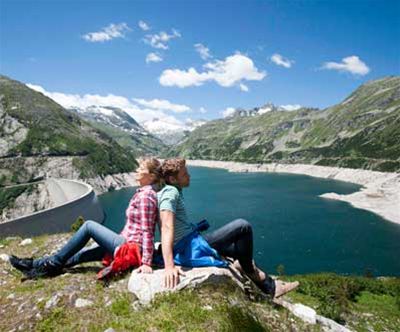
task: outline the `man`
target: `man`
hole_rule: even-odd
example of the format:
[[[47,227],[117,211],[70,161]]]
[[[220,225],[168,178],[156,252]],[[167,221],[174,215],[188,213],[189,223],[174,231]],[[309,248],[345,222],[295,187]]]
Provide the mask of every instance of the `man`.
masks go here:
[[[180,269],[175,266],[173,258],[173,248],[176,243],[185,236],[192,232],[193,226],[188,219],[183,196],[182,189],[190,185],[190,176],[187,169],[185,160],[178,158],[165,160],[160,168],[167,185],[157,194],[160,215],[161,237],[161,245],[165,268],[165,286],[169,288],[175,287],[179,282]],[[223,256],[231,257],[237,260],[236,267],[247,275],[266,293],[274,297],[278,297],[292,290],[298,286],[298,282],[290,283],[286,283],[275,281],[258,268],[253,261],[253,240],[252,227],[250,223],[243,219],[237,219],[208,234],[203,235],[206,241]]]

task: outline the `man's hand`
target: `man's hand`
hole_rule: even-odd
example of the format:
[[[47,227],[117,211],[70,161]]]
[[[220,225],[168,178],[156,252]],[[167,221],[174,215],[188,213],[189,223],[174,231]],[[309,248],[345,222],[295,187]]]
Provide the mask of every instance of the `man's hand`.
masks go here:
[[[174,288],[179,282],[179,275],[183,275],[184,277],[184,274],[179,267],[173,266],[174,267],[165,268],[164,281],[164,287],[169,288]]]
[[[153,273],[153,271],[152,267],[144,264],[142,265],[137,269],[137,273],[144,273],[149,274]]]
[[[164,287],[169,288],[174,288],[179,282],[179,269],[174,265],[173,254],[174,231],[175,215],[174,213],[168,210],[161,210],[160,214],[161,234],[161,242],[163,258],[165,266],[164,275]]]

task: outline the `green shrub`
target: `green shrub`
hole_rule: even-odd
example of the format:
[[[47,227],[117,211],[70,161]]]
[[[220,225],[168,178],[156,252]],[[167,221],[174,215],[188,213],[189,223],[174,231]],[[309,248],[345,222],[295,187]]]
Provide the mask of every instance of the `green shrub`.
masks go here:
[[[283,264],[279,264],[276,268],[276,272],[277,272],[279,276],[281,276],[285,275],[285,266]]]
[[[84,224],[85,221],[83,217],[81,216],[79,216],[71,226],[71,231],[74,232],[74,233],[78,231],[80,227]]]
[[[288,278],[292,280],[297,280],[301,283],[297,291],[298,293],[310,296],[316,298],[319,303],[317,310],[323,315],[335,320],[340,323],[344,323],[346,315],[349,313],[352,303],[357,303],[357,298],[361,293],[366,291],[373,294],[380,295],[388,295],[396,298],[400,298],[400,278],[384,279],[377,279],[368,277],[354,276],[342,276],[330,273],[322,273],[320,274],[313,274],[306,276],[293,276]],[[400,299],[396,302],[400,304]]]

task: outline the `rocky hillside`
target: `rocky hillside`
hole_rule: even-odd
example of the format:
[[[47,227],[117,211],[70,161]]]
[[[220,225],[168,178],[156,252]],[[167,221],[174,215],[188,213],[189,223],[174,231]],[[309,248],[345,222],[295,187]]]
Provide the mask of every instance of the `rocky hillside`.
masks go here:
[[[65,109],[44,95],[31,89],[24,84],[0,75],[0,185],[7,185],[28,182],[42,176],[61,176],[69,178],[89,178],[133,171],[137,164],[134,154],[126,150],[105,133],[95,128],[75,114]]]
[[[292,111],[273,110],[247,117],[237,116],[211,121],[196,129],[182,142],[167,152],[168,157],[178,155],[191,159],[225,160],[253,162],[305,163],[323,165],[371,169],[383,171],[400,171],[400,77],[393,76],[365,83],[341,103],[323,110],[304,108]]]
[[[108,106],[104,107],[96,106],[91,106],[83,109],[81,108],[71,108],[70,110],[86,120],[94,127],[106,133],[115,140],[122,146],[132,151],[135,155],[139,156],[149,154],[158,154],[166,145],[159,139],[146,130],[127,113],[119,108]]]

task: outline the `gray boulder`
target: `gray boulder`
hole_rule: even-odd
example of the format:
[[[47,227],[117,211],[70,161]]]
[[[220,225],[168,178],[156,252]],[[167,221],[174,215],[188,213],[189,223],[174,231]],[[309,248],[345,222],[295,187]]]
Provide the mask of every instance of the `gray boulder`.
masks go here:
[[[245,291],[246,287],[246,279],[241,276],[233,267],[228,268],[207,267],[195,268],[188,269],[182,268],[182,272],[184,275],[180,276],[180,282],[174,289],[168,289],[164,287],[164,269],[154,270],[152,274],[137,273],[135,269],[131,275],[128,284],[128,290],[136,295],[140,304],[149,304],[156,294],[172,291],[177,291],[186,288],[195,287],[200,284],[209,283],[213,284],[224,283],[229,281],[233,281],[240,288]]]

